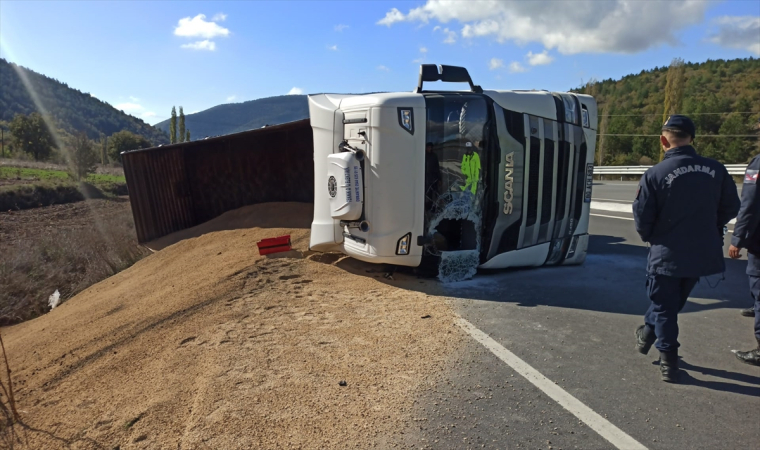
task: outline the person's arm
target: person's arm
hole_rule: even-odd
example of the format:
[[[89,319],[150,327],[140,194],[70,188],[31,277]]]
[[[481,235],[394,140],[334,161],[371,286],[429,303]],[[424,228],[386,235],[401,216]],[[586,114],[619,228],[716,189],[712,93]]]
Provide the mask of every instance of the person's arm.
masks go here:
[[[633,204],[633,212],[636,230],[643,241],[649,242],[653,232],[656,223],[658,210],[657,205],[656,191],[654,185],[651,180],[650,171],[646,171],[639,184],[636,198]]]
[[[750,234],[754,233],[760,223],[760,196],[757,191],[757,184],[758,174],[760,170],[760,158],[756,157],[750,164],[745,173],[744,181],[742,190],[741,203],[733,233],[729,255],[733,258],[738,258],[740,255],[739,250],[746,247],[746,241]]]
[[[733,179],[725,168],[723,168],[724,174],[720,200],[718,208],[718,228],[721,229],[732,219],[736,217],[740,210],[741,202],[738,195],[736,185]]]

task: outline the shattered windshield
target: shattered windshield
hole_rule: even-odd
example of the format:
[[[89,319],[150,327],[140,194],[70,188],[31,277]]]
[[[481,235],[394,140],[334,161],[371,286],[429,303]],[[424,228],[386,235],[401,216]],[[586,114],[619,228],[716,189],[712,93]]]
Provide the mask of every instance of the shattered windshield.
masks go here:
[[[472,95],[447,94],[427,97],[425,177],[425,229],[430,242],[425,248],[426,254],[440,259],[438,270],[441,281],[456,281],[472,277],[479,263],[482,215],[481,208],[484,188],[483,184],[488,114],[487,104],[483,97]]]

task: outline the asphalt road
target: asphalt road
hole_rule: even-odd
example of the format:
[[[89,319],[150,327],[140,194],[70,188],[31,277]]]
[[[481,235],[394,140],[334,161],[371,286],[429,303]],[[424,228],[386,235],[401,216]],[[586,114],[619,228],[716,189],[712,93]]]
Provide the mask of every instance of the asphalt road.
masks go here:
[[[754,347],[753,320],[739,315],[738,310],[752,305],[744,270],[747,262],[727,259],[725,281],[719,275],[701,280],[679,317],[682,366],[686,373],[679,385],[661,382],[655,347],[646,357],[635,351],[633,334],[649,304],[645,291],[646,248],[635,233],[631,213],[621,211],[591,210],[589,256],[583,266],[508,271],[480,274],[473,280],[444,287],[459,315],[544,376],[643,447],[651,449],[747,449],[760,447],[760,368],[739,363],[730,350]],[[602,449],[626,447],[606,439],[472,338],[446,372],[445,381],[429,388],[417,405],[416,418],[397,442],[403,447],[453,449],[463,448]],[[629,203],[635,195],[636,183],[603,183],[594,185],[594,202]]]

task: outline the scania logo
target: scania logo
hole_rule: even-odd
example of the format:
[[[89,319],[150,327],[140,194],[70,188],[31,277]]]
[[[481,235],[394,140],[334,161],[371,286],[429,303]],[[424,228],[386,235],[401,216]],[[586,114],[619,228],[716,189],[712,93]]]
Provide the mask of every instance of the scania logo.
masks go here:
[[[503,202],[504,200],[503,212],[506,216],[512,213],[513,207],[512,203],[514,196],[513,178],[514,164],[514,152],[511,153],[507,154],[505,160],[505,170],[504,187]]]
[[[336,196],[337,192],[337,182],[334,176],[330,176],[328,180],[328,192],[330,196],[330,197],[334,198]]]

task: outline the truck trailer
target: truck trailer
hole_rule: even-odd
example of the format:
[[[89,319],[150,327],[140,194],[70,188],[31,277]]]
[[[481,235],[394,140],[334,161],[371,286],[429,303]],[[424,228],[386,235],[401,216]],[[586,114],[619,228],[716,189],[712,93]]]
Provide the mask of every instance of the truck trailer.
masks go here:
[[[469,279],[478,268],[491,269],[579,264],[585,260],[588,244],[588,230],[597,124],[597,105],[592,96],[561,92],[485,90],[474,84],[466,68],[453,66],[421,65],[417,88],[412,92],[379,93],[362,95],[317,94],[308,97],[314,145],[314,216],[311,228],[310,249],[318,251],[338,251],[362,261],[402,266],[435,268],[442,280]],[[470,84],[467,91],[423,90],[423,83],[438,81]]]

